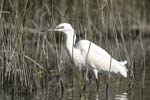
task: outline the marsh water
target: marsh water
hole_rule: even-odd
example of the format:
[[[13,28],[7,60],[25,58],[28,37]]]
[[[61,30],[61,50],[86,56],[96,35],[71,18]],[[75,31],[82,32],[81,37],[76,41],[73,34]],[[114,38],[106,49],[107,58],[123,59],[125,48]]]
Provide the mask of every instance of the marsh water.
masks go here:
[[[146,75],[144,83],[145,85],[144,90],[142,87],[142,80],[140,80],[138,75],[141,73],[136,73],[137,76],[135,76],[136,78],[132,84],[134,84],[134,85],[129,91],[129,79],[122,78],[117,76],[111,76],[109,81],[108,85],[103,81],[106,81],[105,78],[101,77],[100,83],[100,87],[98,93],[96,90],[96,85],[94,79],[90,80],[92,81],[91,84],[87,84],[86,87],[86,91],[85,91],[81,93],[82,90],[80,90],[78,82],[74,80],[74,84],[73,88],[71,87],[65,87],[64,91],[63,92],[63,96],[61,97],[60,92],[61,92],[60,88],[58,89],[57,87],[58,85],[57,81],[54,79],[48,82],[48,88],[44,88],[39,90],[39,91],[29,95],[8,93],[1,93],[0,95],[1,99],[0,100],[149,100],[150,98],[150,76],[150,69],[147,65],[146,67]],[[109,86],[108,87],[108,88],[105,87]],[[137,67],[138,69],[138,66]],[[57,89],[57,92],[56,90]]]

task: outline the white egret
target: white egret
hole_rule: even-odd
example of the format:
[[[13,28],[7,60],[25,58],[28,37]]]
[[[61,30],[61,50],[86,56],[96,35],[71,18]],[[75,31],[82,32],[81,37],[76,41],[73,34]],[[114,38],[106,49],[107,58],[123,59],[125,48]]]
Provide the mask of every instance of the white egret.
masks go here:
[[[92,42],[88,40],[81,40],[76,43],[76,35],[74,30],[70,24],[68,23],[62,23],[58,25],[57,25],[55,29],[53,29],[53,31],[57,31],[62,32],[66,35],[66,46],[68,53],[73,60],[74,64],[80,68],[80,70],[83,66],[87,66],[92,69],[95,75],[95,77],[98,83],[98,73],[99,71],[103,71],[110,72],[119,73],[125,77],[127,77],[127,69],[125,65],[128,62],[126,61],[121,61],[123,62],[118,61],[110,56],[110,54],[106,51],[97,45]],[[52,31],[50,28],[49,31]],[[98,84],[97,85],[98,87]]]

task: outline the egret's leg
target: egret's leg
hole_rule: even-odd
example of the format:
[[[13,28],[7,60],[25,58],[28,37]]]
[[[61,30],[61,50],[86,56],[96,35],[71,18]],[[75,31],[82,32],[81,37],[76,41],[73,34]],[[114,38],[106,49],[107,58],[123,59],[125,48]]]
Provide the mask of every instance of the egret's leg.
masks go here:
[[[96,79],[97,91],[99,90],[99,83],[98,79]]]
[[[86,75],[87,71],[86,73],[87,68],[85,66],[84,69],[83,76],[84,82],[83,86],[84,84],[83,89],[84,93],[86,90]]]
[[[95,76],[97,88],[97,92],[99,90],[99,86],[98,75],[98,70],[94,68],[93,71]]]
[[[85,78],[86,82],[89,82],[88,74],[89,72],[88,67],[86,67],[85,72]]]
[[[89,82],[88,75],[88,67],[84,67],[83,70],[83,80],[84,78],[83,87],[83,91],[87,90],[86,89],[86,84],[88,80]]]
[[[61,80],[60,80],[61,92],[61,97],[63,97],[64,89],[63,85],[63,81]]]

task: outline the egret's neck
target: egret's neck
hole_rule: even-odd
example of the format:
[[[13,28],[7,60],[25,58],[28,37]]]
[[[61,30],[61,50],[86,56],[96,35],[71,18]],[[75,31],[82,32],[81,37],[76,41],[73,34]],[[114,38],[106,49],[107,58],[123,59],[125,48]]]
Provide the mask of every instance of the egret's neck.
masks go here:
[[[74,31],[71,33],[67,33],[66,40],[66,47],[70,56],[72,57],[72,52],[76,51],[75,50],[74,45],[75,45],[76,37],[76,33],[75,35]]]

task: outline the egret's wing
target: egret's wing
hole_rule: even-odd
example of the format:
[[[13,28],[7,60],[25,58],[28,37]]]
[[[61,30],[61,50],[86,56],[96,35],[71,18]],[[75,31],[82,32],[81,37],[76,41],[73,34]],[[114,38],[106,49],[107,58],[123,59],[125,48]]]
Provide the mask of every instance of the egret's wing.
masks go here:
[[[110,64],[112,61],[111,62],[112,59],[110,55],[103,49],[99,47],[93,43],[91,43],[91,46],[89,50],[88,56],[87,60],[88,58],[88,62],[93,64],[98,68],[96,69],[108,71],[109,69]]]
[[[76,48],[80,49],[81,52],[85,59],[87,59],[89,63],[94,64],[97,68],[98,69],[106,69],[103,67],[111,65],[109,64],[110,62],[111,57],[106,51],[95,44],[87,40],[82,40],[80,41],[76,44]]]

